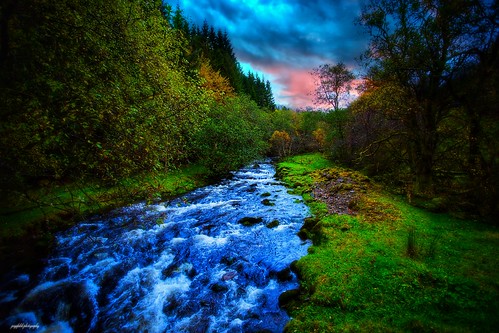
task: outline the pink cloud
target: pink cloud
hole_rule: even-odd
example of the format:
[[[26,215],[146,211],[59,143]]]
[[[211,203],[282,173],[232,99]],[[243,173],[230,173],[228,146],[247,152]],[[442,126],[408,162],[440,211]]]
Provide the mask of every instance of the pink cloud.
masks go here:
[[[315,89],[314,79],[310,73],[310,70],[292,68],[279,65],[275,65],[273,66],[255,66],[260,71],[271,77],[269,79],[273,85],[273,90],[277,105],[278,104],[283,104],[296,109],[310,107],[314,106],[313,98],[313,93]]]
[[[264,73],[266,79],[270,81],[273,87],[273,92],[277,105],[284,105],[294,109],[303,109],[310,107],[315,109],[322,108],[326,109],[331,108],[331,105],[323,104],[318,104],[314,101],[315,85],[315,79],[311,73],[312,69],[295,68],[281,64],[275,65],[253,65],[255,70]],[[352,85],[352,90],[350,94],[349,101],[351,102],[359,96],[359,92],[355,88],[362,82],[359,80],[355,80]]]

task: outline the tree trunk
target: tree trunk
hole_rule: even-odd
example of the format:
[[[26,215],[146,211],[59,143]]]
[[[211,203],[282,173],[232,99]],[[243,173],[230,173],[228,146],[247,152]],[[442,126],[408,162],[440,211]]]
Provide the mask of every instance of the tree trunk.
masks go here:
[[[427,196],[433,195],[434,191],[434,183],[433,174],[437,143],[436,118],[434,109],[430,102],[426,102],[425,107],[420,110],[420,112],[415,114],[416,118],[415,122],[416,126],[413,128],[415,140],[414,144],[416,149],[415,154],[413,154],[413,169],[415,178],[414,187],[415,194],[421,194]]]

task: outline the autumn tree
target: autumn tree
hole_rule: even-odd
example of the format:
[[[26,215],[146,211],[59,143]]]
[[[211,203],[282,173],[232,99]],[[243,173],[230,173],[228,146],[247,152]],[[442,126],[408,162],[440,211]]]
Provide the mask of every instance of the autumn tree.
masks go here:
[[[314,69],[312,72],[316,82],[315,99],[318,104],[327,104],[331,105],[336,112],[340,107],[340,103],[347,98],[350,92],[352,83],[356,76],[348,69],[344,63],[341,62],[335,65],[325,64]]]
[[[0,3],[0,136],[0,186],[20,192],[42,180],[50,182],[70,182],[101,181],[110,184],[141,172],[164,171],[192,161],[203,162],[214,170],[224,172],[254,158],[265,149],[270,132],[266,127],[267,113],[243,95],[241,85],[243,75],[226,34],[206,25],[202,30],[190,27],[179,7],[175,9],[159,0],[144,1],[136,0],[84,1],[8,0]]]
[[[286,131],[282,131],[276,130],[272,135],[269,141],[271,145],[271,148],[278,157],[282,157],[286,156],[290,154],[292,141],[290,136]]]
[[[217,71],[213,70],[209,63],[206,60],[202,62],[199,73],[203,80],[202,86],[210,92],[213,96],[217,102],[222,102],[228,97],[234,97],[235,95],[234,88],[230,84],[228,80],[224,77]]]
[[[275,103],[271,87],[270,82],[263,79],[253,73],[244,73],[235,55],[233,47],[228,35],[227,31],[217,30],[205,20],[201,28],[195,25],[189,29],[189,38],[192,51],[188,61],[193,62],[197,58],[199,65],[201,62],[208,63],[213,70],[229,81],[235,93],[248,95],[253,100],[261,107],[270,110],[275,109]],[[174,26],[178,25],[176,21],[184,22],[178,18],[178,8],[171,20]]]

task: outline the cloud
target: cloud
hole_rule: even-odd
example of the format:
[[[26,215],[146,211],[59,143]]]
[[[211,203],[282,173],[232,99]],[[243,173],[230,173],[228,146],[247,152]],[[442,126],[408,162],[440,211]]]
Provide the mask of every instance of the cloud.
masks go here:
[[[356,59],[366,46],[367,37],[361,33],[361,28],[354,24],[355,18],[360,14],[361,0],[320,0],[316,1],[302,0],[292,2],[273,0],[185,0],[178,2],[187,19],[201,26],[204,20],[217,29],[227,30],[237,57],[242,62],[249,63],[253,68],[259,70],[271,81],[277,102],[292,107],[301,107],[314,104],[310,92],[314,90],[313,79],[309,73],[313,68],[325,63],[343,62],[352,67],[356,66]]]

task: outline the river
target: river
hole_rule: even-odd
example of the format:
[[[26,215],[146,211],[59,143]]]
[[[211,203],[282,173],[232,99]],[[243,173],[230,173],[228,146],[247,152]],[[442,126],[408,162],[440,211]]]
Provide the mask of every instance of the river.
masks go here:
[[[12,329],[21,324],[30,326],[25,330],[47,332],[281,332],[289,319],[286,313],[279,307],[278,298],[282,292],[299,287],[297,278],[289,269],[291,263],[306,254],[310,242],[301,240],[296,234],[309,214],[308,209],[299,196],[289,194],[284,186],[275,179],[275,170],[271,162],[265,161],[234,172],[232,177],[217,184],[201,188],[175,199],[151,205],[141,203],[119,209],[103,216],[98,216],[83,222],[57,236],[57,245],[41,275],[35,279],[25,274],[19,275],[2,290],[0,305],[12,309],[6,318],[0,318],[3,328]],[[35,286],[22,295],[15,289],[26,285]]]

